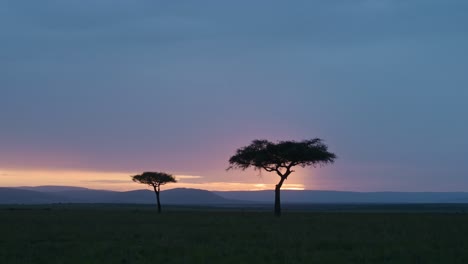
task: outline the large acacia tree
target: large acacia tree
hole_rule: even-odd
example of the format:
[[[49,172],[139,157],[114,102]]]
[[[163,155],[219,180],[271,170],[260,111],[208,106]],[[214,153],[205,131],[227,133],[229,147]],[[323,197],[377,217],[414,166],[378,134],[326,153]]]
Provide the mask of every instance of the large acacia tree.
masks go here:
[[[275,143],[265,140],[255,140],[249,145],[241,148],[237,150],[235,155],[230,158],[228,170],[233,169],[239,169],[244,170],[251,167],[257,170],[264,170],[268,172],[275,172],[281,178],[275,189],[275,204],[274,211],[277,216],[281,216],[280,190],[284,182],[294,170],[292,168],[296,166],[301,167],[323,165],[334,162],[336,155],[328,151],[328,148],[320,138],[301,141],[280,141]]]
[[[158,211],[158,213],[161,213],[160,192],[160,186],[165,184],[168,183],[173,183],[177,182],[174,176],[170,174],[162,172],[145,172],[140,175],[137,175],[131,176],[133,181],[136,182],[149,185],[150,186],[152,186],[156,196]]]

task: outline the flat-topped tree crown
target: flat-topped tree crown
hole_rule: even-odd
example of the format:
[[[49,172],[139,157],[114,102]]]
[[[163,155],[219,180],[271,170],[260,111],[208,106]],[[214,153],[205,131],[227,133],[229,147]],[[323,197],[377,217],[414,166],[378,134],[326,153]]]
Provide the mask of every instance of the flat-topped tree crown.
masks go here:
[[[281,178],[275,189],[275,213],[278,217],[281,213],[280,200],[280,189],[284,182],[293,171],[292,169],[295,165],[301,167],[323,165],[333,163],[336,158],[335,154],[328,151],[328,148],[320,138],[301,141],[281,141],[274,143],[267,140],[255,140],[249,145],[241,148],[237,150],[235,155],[230,158],[228,170],[233,169],[239,169],[244,170],[251,167],[257,170],[264,170],[268,172],[276,172]]]
[[[167,183],[175,183],[176,179],[170,174],[162,172],[145,172],[139,175],[132,176],[132,180],[139,183],[146,184],[153,187],[158,187]]]
[[[273,143],[267,140],[255,140],[248,146],[238,149],[235,155],[231,157],[229,161],[230,165],[229,169],[234,169],[236,168],[244,170],[250,167],[260,170],[263,169],[269,172],[276,171],[286,171],[295,166],[315,166],[321,164],[333,163],[336,158],[336,155],[328,151],[328,148],[320,138],[310,139],[298,142],[294,141],[281,141],[277,143]]]

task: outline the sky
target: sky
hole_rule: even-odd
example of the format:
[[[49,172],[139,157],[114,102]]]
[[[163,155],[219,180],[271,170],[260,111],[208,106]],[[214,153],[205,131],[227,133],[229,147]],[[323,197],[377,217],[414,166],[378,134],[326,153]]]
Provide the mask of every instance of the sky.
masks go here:
[[[165,188],[186,187],[213,190],[245,190],[272,189],[279,178],[266,172],[252,171],[226,171],[229,157],[238,149],[255,139],[294,140],[321,138],[338,157],[335,164],[324,167],[300,169],[288,179],[284,188],[297,189],[367,191],[468,191],[468,185],[468,48],[468,2],[464,0],[359,0],[235,1],[201,0],[197,1],[127,0],[1,0],[0,5],[0,186],[71,185],[100,189],[125,190],[145,188],[131,181],[130,176],[146,171],[164,171],[175,174],[180,181]]]

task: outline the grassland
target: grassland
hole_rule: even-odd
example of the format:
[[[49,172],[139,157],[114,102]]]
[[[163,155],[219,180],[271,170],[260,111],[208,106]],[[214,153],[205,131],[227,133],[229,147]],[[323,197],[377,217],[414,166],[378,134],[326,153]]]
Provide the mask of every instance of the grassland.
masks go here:
[[[377,263],[468,263],[468,215],[460,213],[425,213],[349,212],[289,212],[279,219],[272,216],[270,212],[173,209],[159,215],[151,207],[115,206],[66,206],[48,207],[37,206],[33,207],[0,207],[0,263],[147,263]]]

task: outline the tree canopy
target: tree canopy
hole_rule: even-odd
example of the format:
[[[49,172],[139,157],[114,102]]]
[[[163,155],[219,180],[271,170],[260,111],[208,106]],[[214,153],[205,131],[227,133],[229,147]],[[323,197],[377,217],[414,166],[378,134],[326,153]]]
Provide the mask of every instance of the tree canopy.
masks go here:
[[[146,184],[150,186],[158,188],[158,187],[167,183],[173,183],[177,182],[174,176],[170,174],[163,172],[145,172],[139,175],[132,176],[132,180],[139,183]]]
[[[333,163],[336,158],[335,154],[328,152],[328,148],[320,138],[301,141],[281,141],[274,143],[267,140],[255,140],[249,145],[236,150],[236,154],[229,159],[230,165],[228,169],[240,169],[244,170],[250,167],[260,170],[263,169],[269,172],[287,170],[295,166],[314,166],[321,164]]]

